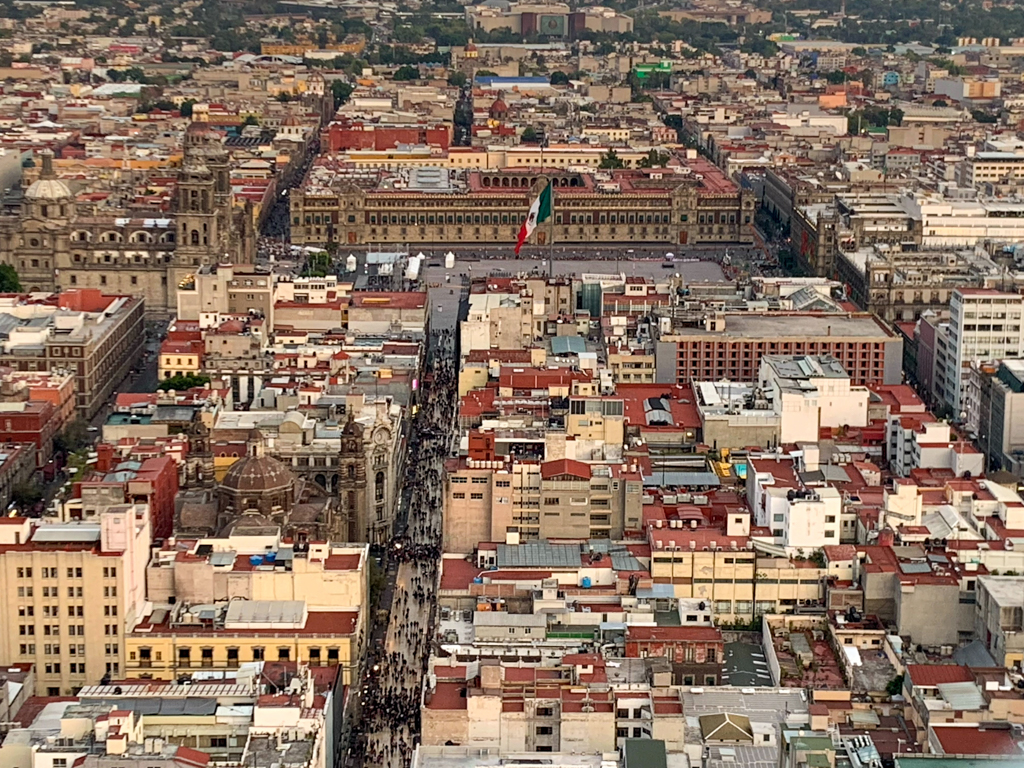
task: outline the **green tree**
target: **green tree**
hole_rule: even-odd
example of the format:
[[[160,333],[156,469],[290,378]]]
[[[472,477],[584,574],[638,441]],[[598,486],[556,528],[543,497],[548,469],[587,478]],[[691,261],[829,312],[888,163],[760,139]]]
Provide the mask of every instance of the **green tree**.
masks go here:
[[[620,169],[624,167],[624,163],[620,157],[617,154],[614,149],[609,149],[606,153],[602,155],[600,159],[599,168],[604,169]]]
[[[353,86],[349,83],[343,80],[338,79],[331,82],[331,90],[334,98],[335,108],[339,107],[347,102],[353,90]]]
[[[978,109],[974,109],[970,111],[973,118],[976,122],[987,124],[997,123],[998,119],[997,116],[991,114],[983,110]]]
[[[38,484],[31,481],[27,481],[16,484],[12,490],[12,500],[20,509],[24,510],[43,500],[43,494],[42,489]]]
[[[195,387],[202,387],[210,382],[210,376],[190,374],[182,375],[180,374],[173,377],[160,381],[157,385],[157,389],[165,391],[170,390],[186,390]]]
[[[520,136],[521,143],[535,143],[538,139],[537,131],[531,126],[527,126]]]
[[[568,75],[564,72],[556,70],[557,71],[552,72],[550,76],[549,81],[552,86],[561,85],[567,85],[570,79]]]
[[[835,70],[826,74],[827,81],[831,84],[841,84],[847,81],[847,74],[841,70]]]
[[[286,91],[280,91],[277,96],[277,101],[283,103],[287,103],[291,101],[292,97],[290,93]]]
[[[242,123],[243,127],[246,126],[259,126],[259,120],[253,114],[248,114],[245,118]]]
[[[182,103],[179,109],[182,117],[187,118],[191,118],[193,113],[194,100],[189,99],[182,102]]]
[[[902,692],[904,680],[904,675],[900,674],[892,678],[886,685],[886,692],[891,696],[899,695]]]
[[[948,107],[948,102],[942,99],[938,99],[932,103],[932,106],[939,107]]]
[[[464,87],[468,81],[468,76],[463,72],[457,71],[455,72],[451,72],[447,80],[448,84],[454,87]]]
[[[81,450],[92,442],[89,435],[87,422],[81,418],[77,418],[66,426],[64,430],[54,438],[54,447],[56,451],[67,454]]]
[[[670,159],[670,155],[666,152],[662,152],[656,149],[651,149],[646,157],[642,158],[638,163],[638,167],[645,168],[665,167]]]
[[[18,274],[13,266],[9,264],[0,264],[0,293],[20,293],[23,289]]]
[[[393,80],[398,81],[410,81],[419,79],[419,71],[417,67],[406,65],[400,67],[393,75]]]
[[[859,47],[854,47],[850,52],[855,56],[863,57],[868,55],[867,49],[861,46],[857,46]]]

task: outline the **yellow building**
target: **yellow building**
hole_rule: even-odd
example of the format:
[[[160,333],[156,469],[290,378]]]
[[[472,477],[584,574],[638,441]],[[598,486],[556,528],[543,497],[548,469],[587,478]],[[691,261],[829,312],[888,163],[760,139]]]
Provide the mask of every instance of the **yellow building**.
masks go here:
[[[288,43],[276,40],[270,41],[261,41],[261,55],[295,56],[301,57],[308,51],[316,48],[315,44],[310,42]]]
[[[625,438],[624,404],[622,400],[605,397],[571,397],[569,404],[569,413],[566,419],[566,435],[578,440],[599,442],[609,446],[621,446]]]
[[[349,682],[350,667],[358,662],[360,639],[365,635],[369,594],[368,546],[314,543],[297,552],[292,545],[282,545],[279,534],[258,535],[248,533],[223,537],[176,541],[154,551],[146,572],[148,615],[126,641],[128,672],[138,676],[169,680],[194,668],[232,669],[247,661],[282,660],[345,667],[345,683]]]
[[[27,663],[36,665],[36,696],[71,696],[84,685],[97,684],[107,674],[116,678],[125,674],[125,634],[134,626],[145,605],[145,569],[152,537],[147,509],[137,505],[117,505],[101,511],[97,518],[84,522],[39,525],[26,518],[0,518],[0,638],[0,665]]]
[[[754,609],[756,554],[749,547],[749,514],[731,513],[727,516],[728,528],[724,532],[719,530],[655,527],[667,521],[656,521],[655,526],[648,529],[648,538],[652,551],[651,574],[655,583],[672,584],[676,598],[694,598],[711,602],[716,622],[749,621],[754,617]]]
[[[181,376],[197,375],[201,372],[202,364],[202,343],[198,342],[166,340],[162,343],[159,355],[158,370],[158,376],[160,380]]]
[[[302,600],[278,600],[266,601],[232,600],[217,603],[192,606],[179,604],[168,609],[156,609],[125,638],[126,670],[131,678],[172,680],[198,669],[229,670],[238,668],[241,663],[257,661],[295,661],[318,666],[342,666],[343,683],[347,685],[357,678],[356,666],[361,655],[361,611],[311,611]]]
[[[828,574],[827,568],[819,567],[812,561],[796,561],[783,558],[757,558],[756,566],[755,614],[785,613],[792,611],[798,606],[817,604],[822,597],[822,581]]]
[[[646,384],[655,383],[655,357],[653,353],[649,354],[639,350],[613,347],[609,349],[608,358],[608,365],[612,373],[613,380],[616,384],[627,383],[641,383]]]

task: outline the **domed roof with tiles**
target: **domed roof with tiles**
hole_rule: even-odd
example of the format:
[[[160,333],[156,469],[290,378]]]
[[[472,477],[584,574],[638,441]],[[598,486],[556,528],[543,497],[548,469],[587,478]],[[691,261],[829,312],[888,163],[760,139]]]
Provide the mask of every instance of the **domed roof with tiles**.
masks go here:
[[[25,198],[33,200],[59,200],[71,198],[72,194],[68,186],[63,181],[53,178],[42,178],[32,183],[25,193]]]
[[[221,483],[222,488],[240,493],[266,492],[284,490],[294,486],[295,476],[285,464],[271,457],[263,455],[261,456],[248,456],[240,459],[230,466]]]

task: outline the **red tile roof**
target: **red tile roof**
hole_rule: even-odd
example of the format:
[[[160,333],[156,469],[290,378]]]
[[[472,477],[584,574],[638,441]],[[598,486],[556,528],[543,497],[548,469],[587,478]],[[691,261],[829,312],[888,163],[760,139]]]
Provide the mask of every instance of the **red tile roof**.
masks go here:
[[[558,476],[567,475],[589,480],[591,477],[591,468],[589,465],[579,461],[568,459],[561,459],[557,460],[545,462],[541,466],[541,471],[542,479],[550,479]]]
[[[1009,730],[966,726],[934,726],[933,729],[937,740],[946,754],[988,755],[990,756],[1001,755],[1022,757],[1024,754]]]
[[[943,683],[966,682],[974,682],[974,676],[966,666],[951,665],[908,664],[905,670],[914,686],[933,687]]]

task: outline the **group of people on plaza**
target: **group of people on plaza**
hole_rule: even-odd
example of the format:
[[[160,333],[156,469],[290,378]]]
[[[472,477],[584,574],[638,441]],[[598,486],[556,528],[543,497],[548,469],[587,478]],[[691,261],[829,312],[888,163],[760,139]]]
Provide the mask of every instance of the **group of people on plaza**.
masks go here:
[[[404,766],[410,763],[419,728],[421,684],[431,656],[436,588],[441,558],[442,465],[450,451],[455,417],[457,370],[454,333],[448,329],[432,333],[431,379],[425,385],[420,409],[415,419],[410,441],[405,484],[410,489],[406,527],[390,543],[387,556],[398,562],[398,575],[391,604],[388,630],[383,644],[371,643],[358,692],[363,720],[352,749],[365,766]]]

